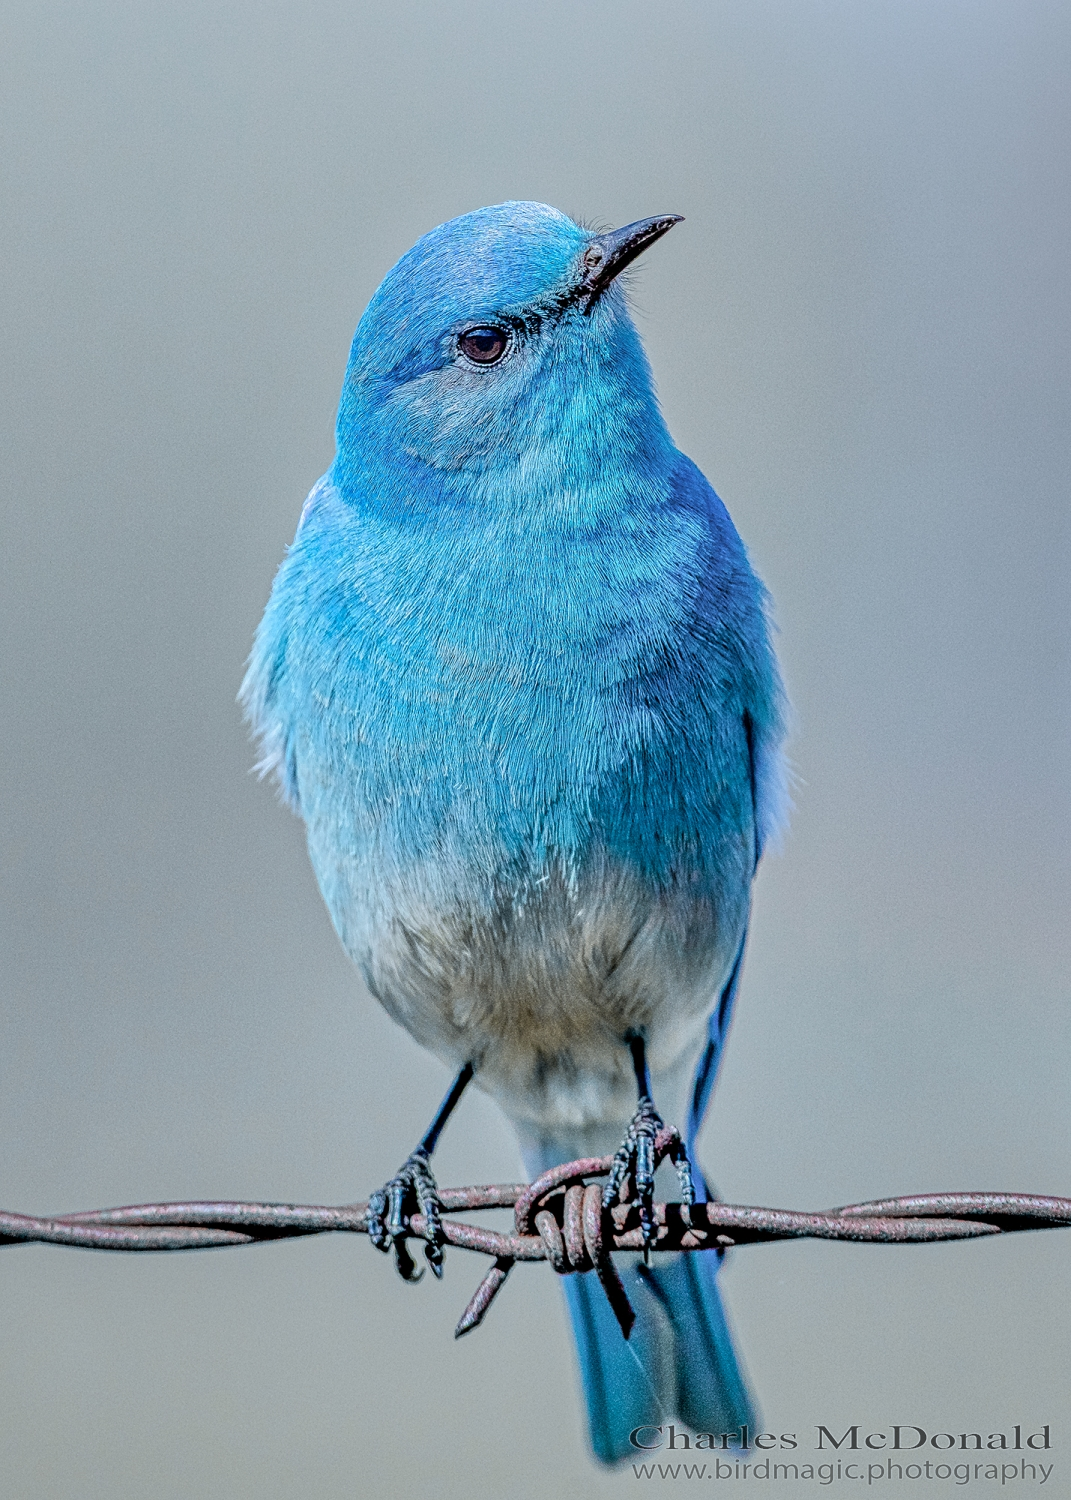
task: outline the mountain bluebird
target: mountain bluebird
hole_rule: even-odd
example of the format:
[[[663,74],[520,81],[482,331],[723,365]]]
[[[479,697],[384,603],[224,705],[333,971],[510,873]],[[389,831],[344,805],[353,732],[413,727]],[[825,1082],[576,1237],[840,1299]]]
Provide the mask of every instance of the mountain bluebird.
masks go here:
[[[439,1274],[443,1239],[429,1158],[443,1124],[472,1077],[515,1124],[529,1172],[620,1147],[617,1178],[632,1172],[649,1227],[654,1101],[685,1124],[689,1155],[710,1097],[737,988],[756,862],[785,811],[784,704],[763,589],[721,500],[669,436],[617,274],[679,219],[655,217],[600,235],[541,203],[513,202],[465,214],[427,233],[388,273],[359,322],[344,380],[334,465],[312,490],[258,631],[242,693],[264,759],[306,824],[312,865],[342,944],[389,1015],[459,1073],[426,1137],[372,1203],[371,1237],[412,1278],[405,1231],[418,1206],[430,1224],[425,1256]],[[627,1344],[593,1273],[565,1277],[595,1453],[607,1463],[628,1455],[630,1430],[674,1417],[700,1430],[732,1431],[752,1414],[718,1294],[716,1252],[620,1258],[637,1323]]]

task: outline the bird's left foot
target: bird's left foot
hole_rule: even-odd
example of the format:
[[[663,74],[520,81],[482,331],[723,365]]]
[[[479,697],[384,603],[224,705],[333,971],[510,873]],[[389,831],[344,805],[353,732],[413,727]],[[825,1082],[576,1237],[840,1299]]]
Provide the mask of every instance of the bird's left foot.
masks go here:
[[[426,1260],[436,1278],[442,1278],[445,1239],[436,1182],[430,1168],[428,1152],[418,1147],[392,1178],[370,1198],[368,1208],[368,1233],[373,1245],[384,1253],[394,1250],[396,1268],[405,1281],[419,1281],[422,1276],[408,1250],[407,1241],[412,1232],[410,1222],[413,1213],[421,1213],[426,1225],[424,1252]]]
[[[657,1236],[653,1207],[656,1163],[656,1138],[666,1127],[649,1096],[642,1096],[623,1141],[614,1157],[610,1174],[603,1191],[603,1207],[608,1208],[622,1201],[622,1191],[627,1179],[631,1178],[630,1200],[638,1205],[645,1260]],[[677,1171],[683,1205],[691,1206],[695,1200],[695,1191],[687,1151],[676,1130],[671,1132],[667,1151]]]

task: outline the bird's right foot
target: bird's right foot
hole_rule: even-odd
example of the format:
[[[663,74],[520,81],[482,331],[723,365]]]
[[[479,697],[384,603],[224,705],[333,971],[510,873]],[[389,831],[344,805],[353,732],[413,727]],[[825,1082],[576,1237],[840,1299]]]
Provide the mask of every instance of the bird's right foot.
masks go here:
[[[396,1268],[404,1281],[415,1282],[423,1278],[407,1248],[407,1240],[412,1235],[411,1216],[420,1212],[426,1224],[424,1252],[426,1260],[436,1278],[442,1277],[444,1236],[436,1181],[430,1168],[428,1151],[418,1147],[397,1172],[369,1201],[367,1220],[369,1238],[375,1247],[386,1254],[393,1248]]]
[[[407,1240],[414,1235],[411,1225],[412,1214],[419,1213],[424,1219],[424,1256],[435,1277],[442,1278],[446,1238],[441,1219],[442,1207],[430,1165],[430,1158],[444,1126],[476,1071],[471,1059],[462,1066],[421,1142],[394,1176],[369,1201],[367,1212],[367,1231],[374,1246],[385,1253],[394,1250],[396,1268],[403,1279],[412,1282],[422,1278],[407,1247]]]

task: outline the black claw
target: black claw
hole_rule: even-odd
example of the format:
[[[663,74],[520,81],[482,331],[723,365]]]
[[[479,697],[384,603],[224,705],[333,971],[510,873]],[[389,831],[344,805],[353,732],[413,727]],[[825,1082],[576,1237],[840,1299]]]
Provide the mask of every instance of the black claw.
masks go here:
[[[396,1269],[406,1282],[420,1281],[424,1273],[418,1269],[406,1245],[411,1232],[411,1217],[415,1212],[424,1215],[426,1226],[425,1258],[436,1278],[442,1277],[444,1234],[436,1183],[429,1165],[427,1152],[419,1148],[409,1157],[395,1176],[371,1197],[368,1208],[368,1234],[373,1245],[384,1253],[394,1250]]]
[[[689,1208],[695,1203],[695,1191],[690,1162],[684,1143],[678,1139],[671,1147],[670,1155],[677,1173],[683,1205]],[[686,1213],[685,1218],[690,1225],[690,1215]]]
[[[603,1204],[607,1209],[620,1200],[622,1187],[627,1177],[632,1176],[631,1198],[638,1206],[645,1262],[657,1237],[653,1211],[655,1167],[655,1138],[664,1125],[650,1098],[645,1096],[641,1100],[623,1141],[614,1158],[609,1177],[603,1191]],[[675,1131],[668,1152],[677,1172],[683,1205],[690,1206],[695,1202],[695,1192],[686,1148]]]

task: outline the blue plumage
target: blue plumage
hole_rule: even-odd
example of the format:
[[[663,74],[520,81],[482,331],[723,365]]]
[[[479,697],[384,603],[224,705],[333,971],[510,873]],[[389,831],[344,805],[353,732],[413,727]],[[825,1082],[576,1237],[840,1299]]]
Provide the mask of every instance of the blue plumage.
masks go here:
[[[546,205],[511,203],[465,215],[427,234],[388,274],[359,323],[345,377],[333,467],[312,492],[258,632],[242,695],[271,769],[307,824],[310,856],[338,934],[374,994],[417,1039],[455,1067],[468,1061],[517,1126],[530,1168],[614,1147],[634,1107],[626,1033],[644,1036],[659,1106],[681,1120],[692,1093],[694,1130],[708,1099],[747,923],[751,879],[760,850],[784,817],[783,700],[761,586],[723,505],[695,466],[675,449],[657,406],[645,357],[617,282],[597,283],[602,239]],[[650,1309],[633,1340],[649,1347],[644,1374],[587,1282],[570,1287],[596,1451],[606,1460],[623,1456],[634,1409],[700,1420],[700,1408],[745,1420],[748,1404],[721,1313],[711,1256],[637,1272]]]

